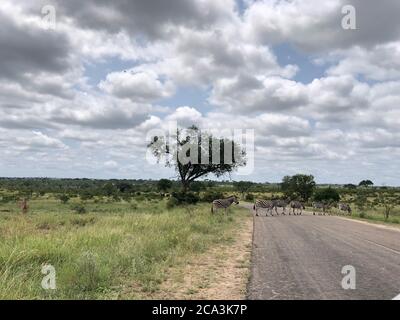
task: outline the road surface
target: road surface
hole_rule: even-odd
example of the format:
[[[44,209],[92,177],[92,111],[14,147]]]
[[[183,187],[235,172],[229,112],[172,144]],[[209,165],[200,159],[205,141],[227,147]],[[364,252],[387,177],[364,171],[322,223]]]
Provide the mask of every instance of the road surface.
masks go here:
[[[400,231],[332,216],[314,216],[310,213],[300,216],[262,216],[254,218],[254,234],[251,273],[248,294],[248,299],[391,299],[400,294]],[[352,265],[355,269],[355,281],[356,289],[343,290],[342,281],[346,274],[341,274],[343,266]]]

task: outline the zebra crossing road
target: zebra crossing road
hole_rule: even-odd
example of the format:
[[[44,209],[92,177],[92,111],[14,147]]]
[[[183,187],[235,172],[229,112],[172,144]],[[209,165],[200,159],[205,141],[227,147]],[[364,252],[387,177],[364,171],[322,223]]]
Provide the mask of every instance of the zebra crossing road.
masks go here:
[[[400,294],[400,230],[351,220],[333,216],[314,216],[310,213],[300,216],[254,217],[254,234],[251,273],[250,282],[248,286],[248,299],[343,299],[350,300],[379,299],[392,299]],[[342,283],[347,274],[341,274],[344,266],[353,266],[355,271],[355,289],[343,289]],[[244,204],[247,208],[251,209],[250,204]]]

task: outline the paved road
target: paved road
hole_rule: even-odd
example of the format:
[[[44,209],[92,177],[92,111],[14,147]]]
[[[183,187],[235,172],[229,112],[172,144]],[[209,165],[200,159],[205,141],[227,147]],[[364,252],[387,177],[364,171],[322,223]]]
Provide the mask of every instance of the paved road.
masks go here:
[[[251,277],[248,289],[248,299],[392,299],[400,293],[400,231],[389,229],[332,216],[314,216],[310,213],[302,216],[254,217],[254,236]],[[341,283],[345,275],[341,274],[342,267],[347,265],[354,266],[356,271],[356,290],[343,290]]]

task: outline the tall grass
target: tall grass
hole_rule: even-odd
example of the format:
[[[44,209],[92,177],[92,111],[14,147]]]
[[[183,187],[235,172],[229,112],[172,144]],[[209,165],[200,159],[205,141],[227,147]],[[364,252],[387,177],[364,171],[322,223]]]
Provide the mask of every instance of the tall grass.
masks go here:
[[[128,203],[104,204],[99,205],[93,204],[86,205],[88,213],[83,215],[74,214],[66,204],[42,201],[31,205],[31,215],[25,216],[9,213],[0,213],[0,299],[110,299],[129,298],[138,299],[149,296],[158,289],[161,282],[165,279],[168,268],[183,264],[185,260],[219,243],[230,241],[234,230],[245,211],[239,208],[233,209],[228,217],[221,215],[211,215],[209,205],[199,205],[188,210],[183,208],[166,209],[164,200],[152,205],[147,202],[133,205]],[[57,290],[44,290],[41,286],[42,277],[41,268],[45,263],[55,266]]]

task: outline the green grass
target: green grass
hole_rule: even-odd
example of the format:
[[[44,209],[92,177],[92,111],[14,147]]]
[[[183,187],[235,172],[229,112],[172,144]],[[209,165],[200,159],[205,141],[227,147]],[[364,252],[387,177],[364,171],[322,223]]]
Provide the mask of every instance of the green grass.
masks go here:
[[[384,211],[380,212],[382,210],[376,209],[374,210],[367,210],[364,212],[353,212],[351,216],[349,218],[364,220],[374,222],[392,224],[400,224],[400,216],[397,212],[393,212],[388,219],[385,219],[383,212]]]
[[[86,204],[87,214],[79,215],[72,212],[70,204],[63,205],[51,199],[31,201],[29,216],[20,215],[14,204],[0,206],[1,210],[11,210],[11,212],[0,212],[0,299],[139,299],[148,297],[159,289],[168,269],[184,264],[186,260],[219,243],[229,243],[232,239],[233,232],[246,211],[239,208],[232,209],[230,216],[210,215],[210,205],[197,205],[189,210],[182,208],[166,209],[164,201],[157,202],[152,207],[149,202],[133,203]],[[42,277],[41,267],[46,264],[54,265],[56,272],[57,290],[44,290],[41,286]]]

